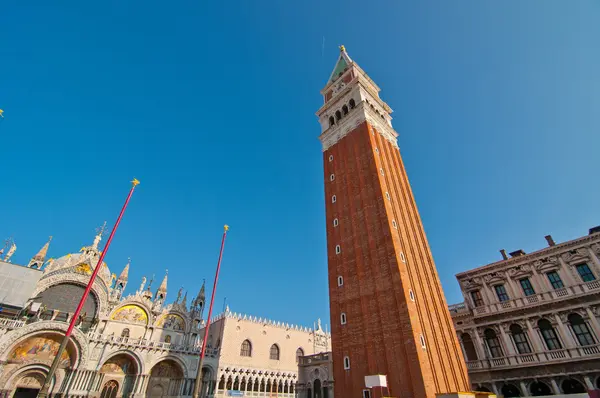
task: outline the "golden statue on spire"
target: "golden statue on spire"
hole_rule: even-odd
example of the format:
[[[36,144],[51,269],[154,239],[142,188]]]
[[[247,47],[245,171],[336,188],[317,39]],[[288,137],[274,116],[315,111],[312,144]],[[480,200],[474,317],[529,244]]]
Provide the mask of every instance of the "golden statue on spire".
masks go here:
[[[346,50],[344,45],[341,45],[339,46],[340,52],[345,52]]]

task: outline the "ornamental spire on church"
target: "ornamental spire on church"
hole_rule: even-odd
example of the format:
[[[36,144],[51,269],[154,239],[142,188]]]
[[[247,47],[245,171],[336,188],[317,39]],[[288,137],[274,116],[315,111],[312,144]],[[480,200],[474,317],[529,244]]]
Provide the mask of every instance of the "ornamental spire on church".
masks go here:
[[[131,260],[129,257],[126,265],[118,278],[118,281],[127,282],[128,278],[128,274],[130,266]]]
[[[50,236],[48,241],[39,251],[30,261],[28,265],[29,268],[40,269],[44,263],[49,247],[49,245],[52,239],[52,236]]]
[[[168,274],[168,270],[166,270],[166,273],[161,284],[158,289],[158,292],[161,292],[166,294],[167,290],[167,284]]]

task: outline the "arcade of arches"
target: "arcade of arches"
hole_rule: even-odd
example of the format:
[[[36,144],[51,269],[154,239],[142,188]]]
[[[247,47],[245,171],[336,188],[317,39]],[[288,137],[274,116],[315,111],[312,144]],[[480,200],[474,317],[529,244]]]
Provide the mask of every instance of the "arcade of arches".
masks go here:
[[[585,393],[595,388],[600,390],[600,375],[596,375],[594,380],[587,376],[582,379],[578,377],[556,378],[538,380],[534,380],[527,382],[520,382],[498,383],[495,385],[488,384],[476,385],[472,386],[475,391],[488,392],[494,392],[506,398],[513,397],[544,396],[576,394]]]

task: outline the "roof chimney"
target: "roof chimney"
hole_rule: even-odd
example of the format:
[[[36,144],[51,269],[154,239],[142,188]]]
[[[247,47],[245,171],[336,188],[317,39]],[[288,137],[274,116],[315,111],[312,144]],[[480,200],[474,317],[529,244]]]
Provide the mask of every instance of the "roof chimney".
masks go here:
[[[500,249],[500,252],[503,258],[503,260],[507,260],[508,258],[507,254],[506,253],[505,249]]]
[[[550,247],[555,246],[556,244],[551,235],[547,235],[546,237],[545,235],[545,238],[547,242]]]
[[[597,227],[590,228],[589,231],[589,235],[595,234],[596,233],[600,233],[600,226],[595,226]]]
[[[522,256],[526,254],[522,249],[520,249],[509,253],[511,257],[515,257]]]

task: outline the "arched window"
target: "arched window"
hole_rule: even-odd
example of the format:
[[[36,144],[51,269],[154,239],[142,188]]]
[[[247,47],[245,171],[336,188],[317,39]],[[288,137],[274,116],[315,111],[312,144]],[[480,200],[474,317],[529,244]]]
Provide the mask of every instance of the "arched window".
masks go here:
[[[333,116],[330,116],[329,119],[329,125],[330,127],[334,125],[335,124],[335,120]]]
[[[342,111],[344,115],[347,115],[349,110],[348,109],[348,108],[345,104],[342,108]]]
[[[121,337],[126,338],[130,337],[130,330],[127,328],[123,329],[123,330],[121,334]]]
[[[346,370],[350,369],[350,360],[348,356],[345,356],[343,360],[344,364],[344,369]]]
[[[302,348],[298,348],[296,352],[296,362],[299,363],[300,357],[304,356],[304,352]]]
[[[521,393],[519,389],[519,388],[512,384],[506,384],[501,388],[501,392],[502,394],[505,398],[512,397],[521,397]]]
[[[343,324],[344,326],[347,322],[347,318],[345,313],[341,313],[340,318],[342,326]]]
[[[336,118],[336,121],[339,121],[342,117],[341,113],[338,109],[338,112],[337,110],[335,114]]]
[[[349,104],[350,109],[353,109],[355,107],[355,103],[354,99],[350,99]]]
[[[341,252],[341,247],[340,245],[336,245],[336,246],[335,250],[336,254],[340,254]]]
[[[171,335],[166,335],[164,339],[164,342],[167,343],[171,343]]]
[[[279,360],[280,358],[280,351],[279,347],[275,344],[273,344],[270,349],[270,359],[273,360]]]
[[[587,393],[586,389],[583,384],[578,381],[579,380],[571,379],[565,379],[561,384],[562,392],[565,394],[576,394]]]
[[[119,386],[117,382],[113,380],[111,380],[106,383],[103,388],[100,397],[103,398],[116,398],[117,393],[118,389]]]
[[[549,386],[545,383],[540,381],[536,381],[530,384],[530,391],[533,396],[542,396],[553,395],[552,391]]]
[[[333,195],[331,199],[332,203],[336,203],[337,200],[336,195]]]
[[[548,349],[551,350],[561,349],[562,346],[555,331],[550,322],[546,319],[542,319],[538,321],[538,326]]]
[[[247,357],[251,357],[252,352],[252,348],[251,344],[249,340],[244,340],[241,346],[240,356]]]
[[[501,345],[496,333],[493,329],[485,329],[484,336],[488,346],[491,356],[494,358],[502,357],[503,353]]]
[[[522,328],[518,324],[514,324],[510,326],[510,330],[518,352],[520,354],[526,354],[531,353],[531,349],[528,342],[527,338]]]
[[[568,320],[571,327],[578,341],[581,346],[591,345],[595,344],[595,340],[590,331],[586,323],[583,318],[579,314],[573,313],[568,316]]]
[[[467,360],[472,361],[474,361],[478,359],[476,349],[471,337],[468,333],[462,333],[461,338],[467,359]]]

